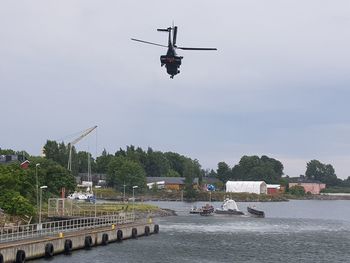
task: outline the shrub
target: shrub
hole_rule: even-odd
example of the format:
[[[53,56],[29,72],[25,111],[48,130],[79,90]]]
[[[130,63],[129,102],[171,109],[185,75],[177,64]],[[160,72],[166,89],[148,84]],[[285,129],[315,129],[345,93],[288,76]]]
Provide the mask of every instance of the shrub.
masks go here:
[[[296,185],[289,188],[289,193],[296,196],[304,196],[305,194],[305,190],[303,186]]]
[[[29,216],[34,214],[34,209],[32,205],[30,204],[29,200],[24,197],[19,193],[15,191],[7,190],[2,193],[0,197],[0,207],[7,213],[13,215],[17,215],[21,216],[23,215],[27,215]]]

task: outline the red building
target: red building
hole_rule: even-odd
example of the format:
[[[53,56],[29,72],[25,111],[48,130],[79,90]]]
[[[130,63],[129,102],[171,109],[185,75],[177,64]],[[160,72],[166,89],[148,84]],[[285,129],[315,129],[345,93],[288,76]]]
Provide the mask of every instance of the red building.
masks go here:
[[[278,184],[267,184],[267,194],[271,195],[278,194],[280,192],[281,186]]]

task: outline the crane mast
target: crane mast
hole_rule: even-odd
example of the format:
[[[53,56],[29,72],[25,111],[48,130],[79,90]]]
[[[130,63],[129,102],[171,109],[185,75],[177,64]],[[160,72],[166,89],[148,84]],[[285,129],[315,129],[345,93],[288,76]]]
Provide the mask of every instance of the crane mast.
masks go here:
[[[74,146],[76,144],[89,134],[98,127],[96,125],[86,130],[77,138],[71,142],[69,144],[69,151],[68,166],[67,168],[70,172],[72,168],[72,166],[71,168],[72,162],[72,146]]]

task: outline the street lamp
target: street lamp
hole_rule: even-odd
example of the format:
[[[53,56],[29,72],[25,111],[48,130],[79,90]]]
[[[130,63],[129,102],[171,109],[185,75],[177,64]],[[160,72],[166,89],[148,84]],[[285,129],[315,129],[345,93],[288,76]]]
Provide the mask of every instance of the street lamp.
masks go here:
[[[123,188],[124,186],[123,191],[123,203],[125,203],[125,189],[126,185],[124,180],[124,183]]]
[[[42,203],[42,189],[44,189],[48,188],[46,185],[45,186],[41,186],[40,189],[40,201],[39,216],[39,224],[41,230],[41,217]]]
[[[40,166],[40,163],[37,163],[36,166],[36,174],[35,172],[36,176],[36,202],[37,200],[36,205],[37,210],[38,212],[39,204],[39,192],[38,177],[38,166]]]
[[[133,191],[133,214],[134,212],[134,205],[135,201],[134,192],[135,189],[139,187],[138,186],[134,186],[132,187]]]

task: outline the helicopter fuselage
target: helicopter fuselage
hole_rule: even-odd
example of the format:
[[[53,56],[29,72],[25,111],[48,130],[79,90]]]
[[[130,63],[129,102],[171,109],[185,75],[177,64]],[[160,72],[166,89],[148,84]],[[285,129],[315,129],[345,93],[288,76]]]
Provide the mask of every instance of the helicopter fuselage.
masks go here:
[[[179,73],[180,73],[179,68],[181,64],[182,56],[178,56],[176,53],[175,48],[173,42],[171,38],[171,32],[170,28],[168,28],[169,32],[168,43],[168,47],[167,54],[160,57],[161,65],[162,66],[166,65],[165,66],[167,70],[167,72],[170,76],[172,78]]]
[[[184,58],[182,56],[178,56],[175,51],[175,50],[171,44],[168,48],[167,54],[160,57],[161,65],[162,66],[166,65],[165,66],[167,70],[167,72],[171,77],[172,78],[179,73],[180,73],[179,68],[181,64],[181,60]]]

